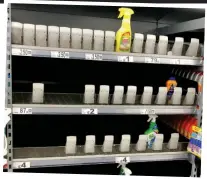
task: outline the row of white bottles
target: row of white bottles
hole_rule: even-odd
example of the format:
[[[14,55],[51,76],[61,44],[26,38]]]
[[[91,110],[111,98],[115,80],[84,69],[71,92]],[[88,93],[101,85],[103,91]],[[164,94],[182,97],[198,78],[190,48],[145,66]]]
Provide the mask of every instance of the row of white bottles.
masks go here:
[[[32,46],[49,47],[71,48],[76,49],[92,50],[103,51],[103,50],[108,51],[114,51],[115,33],[116,32],[110,31],[95,30],[87,29],[74,28],[64,27],[52,26],[40,25],[28,24],[24,24],[17,22],[12,22],[12,44],[20,44]]]
[[[49,47],[53,47],[68,48],[89,50],[106,51],[115,51],[115,31],[107,31],[87,29],[74,28],[53,26],[40,25],[28,24],[24,24],[17,22],[12,22],[12,44],[20,44],[32,46]],[[181,56],[182,54],[184,42],[184,38],[180,37],[176,37],[174,44],[171,50],[172,51],[168,51],[168,37],[160,35],[157,45],[156,42],[156,36],[151,34],[147,34],[145,42],[144,35],[139,33],[134,33],[134,39],[132,45],[132,52],[137,53],[153,54],[166,55],[170,55]],[[199,39],[191,38],[191,41],[185,55],[188,56],[197,56],[199,45]]]
[[[165,55],[182,56],[183,49],[184,43],[184,38],[180,37],[176,37],[172,48],[171,51],[168,51],[168,37],[166,36],[159,36],[159,39],[157,45],[156,42],[156,36],[151,34],[149,34],[146,36],[146,40],[144,44],[144,35],[139,33],[135,33],[134,36],[134,38],[132,46],[132,52],[137,53],[154,54]],[[187,50],[185,54],[185,56],[190,56],[192,57],[197,56],[199,47],[199,39],[193,38],[191,38],[191,41]]]
[[[124,86],[115,86],[113,95],[112,100],[112,104],[134,104],[136,103],[137,93],[137,87],[135,86],[128,86],[127,89],[126,95],[124,95]],[[154,103],[153,100],[153,87],[147,86],[145,86],[142,95],[141,94],[140,104],[146,105],[155,104],[160,105],[164,105],[168,103],[167,98],[167,87],[159,87],[158,94],[157,93]],[[174,92],[170,101],[170,104],[175,105],[181,105],[179,104],[188,105],[193,105],[195,101],[196,92],[195,88],[188,88],[186,96],[185,95],[183,103],[182,101],[182,88],[177,86],[174,90]],[[110,87],[107,85],[100,85],[100,87],[98,97],[98,104],[109,104]],[[84,103],[87,104],[94,104],[95,102],[95,85],[85,85],[84,99]]]
[[[124,95],[124,86],[115,86],[114,89],[114,93],[112,99],[112,104],[134,104],[136,103],[137,93],[137,87],[135,86],[128,86],[127,89],[126,95]],[[183,102],[182,99],[182,88],[177,86],[174,90],[174,92],[170,101],[170,104],[176,105],[180,105],[182,101],[183,106],[184,105],[193,105],[195,101],[196,92],[195,88],[189,88],[188,87],[186,96],[185,96]],[[35,103],[43,103],[44,101],[44,84],[42,83],[33,83],[32,102]],[[84,102],[86,104],[94,104],[95,102],[95,85],[85,85]],[[110,87],[107,85],[101,85],[100,88],[98,98],[98,104],[109,104],[109,93]],[[140,104],[146,105],[148,104],[152,104],[153,91],[153,87],[144,86],[144,90],[141,96]],[[165,87],[159,87],[159,90],[157,95],[156,96],[154,103],[158,105],[165,105],[167,102],[167,88]]]
[[[66,139],[65,153],[68,154],[75,154],[77,151],[77,137],[75,136],[68,136]],[[95,135],[87,135],[86,138],[84,148],[84,153],[95,153],[96,139]],[[104,141],[102,147],[102,152],[107,153],[111,153],[113,152],[114,142],[114,136],[112,135],[107,135],[104,137]],[[131,142],[131,135],[125,134],[126,135],[122,135],[121,141],[119,147],[119,151],[122,152],[130,152]],[[139,135],[139,138],[137,142],[135,147],[136,151],[146,151],[147,147],[147,140],[148,136],[146,135]],[[152,150],[157,151],[161,151],[163,148],[164,135],[162,134],[156,134],[155,140],[152,147]],[[178,133],[172,133],[169,141],[167,145],[167,148],[173,150],[178,149],[179,135]]]

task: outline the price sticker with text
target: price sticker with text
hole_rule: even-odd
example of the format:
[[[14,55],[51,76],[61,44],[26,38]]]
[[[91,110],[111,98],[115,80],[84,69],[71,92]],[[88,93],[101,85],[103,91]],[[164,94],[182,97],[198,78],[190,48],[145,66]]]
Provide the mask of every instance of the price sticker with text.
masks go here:
[[[155,114],[155,110],[153,109],[145,109],[141,111],[141,114]]]
[[[57,51],[51,51],[51,57],[54,58],[64,58],[69,59],[70,57],[70,56],[69,52]]]
[[[115,160],[116,163],[122,164],[126,164],[130,162],[130,157],[116,157]]]
[[[180,60],[178,59],[170,59],[170,64],[179,65],[180,64]]]
[[[89,109],[82,109],[82,114],[98,114],[98,109],[91,108]]]
[[[103,55],[101,54],[92,54],[86,53],[85,55],[85,59],[88,60],[103,60]]]
[[[134,56],[118,56],[118,62],[134,62],[133,57]]]
[[[13,114],[32,114],[32,108],[13,108]]]
[[[32,56],[32,50],[28,49],[12,49],[12,55],[26,56]]]
[[[149,63],[160,64],[161,63],[160,58],[152,57],[145,57],[145,63]]]
[[[30,168],[30,162],[14,162],[13,164],[13,168],[20,169],[26,168]]]

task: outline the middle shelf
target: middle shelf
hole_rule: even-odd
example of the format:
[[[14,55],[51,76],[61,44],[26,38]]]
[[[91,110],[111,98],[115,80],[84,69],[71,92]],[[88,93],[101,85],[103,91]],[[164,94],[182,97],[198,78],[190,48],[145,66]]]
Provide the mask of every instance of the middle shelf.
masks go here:
[[[44,104],[32,104],[32,93],[13,93],[13,114],[35,114],[39,115],[44,114],[53,114],[59,115],[74,114],[78,115],[83,114],[102,115],[102,114],[106,115],[106,114],[110,115],[123,114],[129,115],[130,114],[139,115],[156,114],[160,115],[171,114],[194,114],[196,110],[196,106],[194,105],[187,106],[183,105],[141,105],[137,103],[134,105],[128,105],[124,104],[118,105],[107,105],[93,104],[87,105],[89,104],[83,104],[83,94],[68,94],[64,93],[60,94],[56,93],[45,93],[44,98]],[[137,99],[141,98],[137,95]],[[155,96],[152,97],[155,98]]]

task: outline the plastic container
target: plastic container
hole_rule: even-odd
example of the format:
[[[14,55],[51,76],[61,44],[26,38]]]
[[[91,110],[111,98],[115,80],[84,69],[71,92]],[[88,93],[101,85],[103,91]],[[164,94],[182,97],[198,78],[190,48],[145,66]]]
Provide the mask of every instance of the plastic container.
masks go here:
[[[119,14],[118,18],[122,18],[123,16],[122,24],[119,30],[117,31],[116,36],[116,52],[130,52],[131,46],[131,22],[130,24],[131,19],[131,15],[135,13],[134,12],[132,9],[128,8],[119,8],[119,10],[120,14]]]

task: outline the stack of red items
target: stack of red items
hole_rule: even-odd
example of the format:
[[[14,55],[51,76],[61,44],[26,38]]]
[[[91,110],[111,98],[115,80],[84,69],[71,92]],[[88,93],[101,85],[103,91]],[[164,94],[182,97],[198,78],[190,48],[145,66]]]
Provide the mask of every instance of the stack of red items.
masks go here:
[[[166,124],[170,126],[174,129],[179,133],[189,139],[190,139],[192,131],[192,126],[197,126],[197,119],[195,117],[187,115],[184,116],[173,116],[173,119],[169,120],[164,120],[162,121],[166,123]]]

